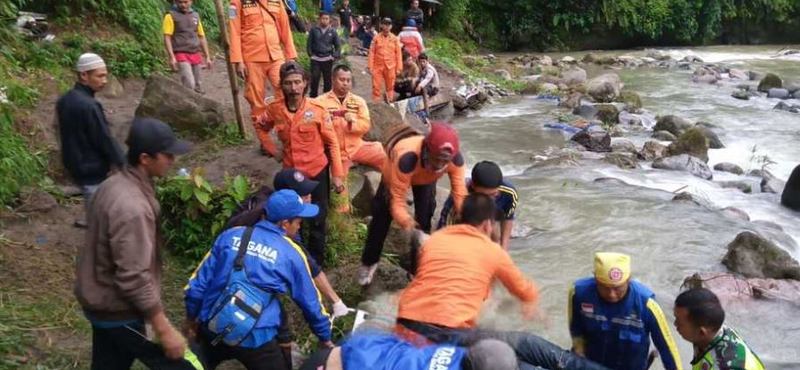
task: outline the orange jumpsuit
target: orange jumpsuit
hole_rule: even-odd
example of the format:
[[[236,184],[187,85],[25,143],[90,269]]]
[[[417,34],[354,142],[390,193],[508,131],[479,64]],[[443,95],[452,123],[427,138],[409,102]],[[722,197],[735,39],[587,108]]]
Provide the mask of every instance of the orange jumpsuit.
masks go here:
[[[373,39],[368,56],[368,67],[372,75],[372,97],[373,101],[377,101],[381,100],[381,83],[384,83],[385,88],[388,100],[392,101],[394,97],[394,85],[396,77],[402,70],[402,46],[398,38],[390,32],[387,37],[382,33],[377,34]]]
[[[539,296],[537,286],[523,275],[506,252],[474,226],[463,224],[446,227],[433,234],[421,247],[416,274],[410,285],[400,294],[398,318],[416,321],[451,328],[471,328],[475,325],[484,301],[488,296],[495,278],[499,279],[508,290],[522,301],[528,303],[536,303]]]
[[[289,111],[283,99],[272,102],[266,108],[265,118],[256,124],[265,135],[259,136],[262,146],[273,156],[277,151],[276,145],[272,141],[269,133],[273,128],[277,131],[277,135],[283,144],[283,168],[296,168],[310,178],[316,177],[329,163],[325,150],[330,152],[331,177],[340,177],[344,175],[338,139],[330,116],[324,107],[312,99],[305,98],[295,113]]]
[[[263,113],[266,108],[265,97],[265,83],[268,78],[275,93],[276,100],[280,100],[283,94],[280,88],[280,67],[287,59],[292,60],[297,58],[289,23],[289,19],[281,0],[231,0],[229,9],[230,27],[230,59],[232,63],[239,63],[244,62],[247,72],[245,96],[251,107],[251,117],[254,123]],[[259,125],[254,125],[258,134]]]

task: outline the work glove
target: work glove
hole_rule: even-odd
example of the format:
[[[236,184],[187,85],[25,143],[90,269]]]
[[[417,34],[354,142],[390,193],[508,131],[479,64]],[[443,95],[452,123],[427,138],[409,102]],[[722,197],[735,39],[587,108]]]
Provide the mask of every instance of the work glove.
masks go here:
[[[340,301],[334,303],[333,306],[333,317],[336,318],[345,316],[352,312],[355,312],[355,309],[352,309],[346,306],[346,305],[342,300],[338,300]]]

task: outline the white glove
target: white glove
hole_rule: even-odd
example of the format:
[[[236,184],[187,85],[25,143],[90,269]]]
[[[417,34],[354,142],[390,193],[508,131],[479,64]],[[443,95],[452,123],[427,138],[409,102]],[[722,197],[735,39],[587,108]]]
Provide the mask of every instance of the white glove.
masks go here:
[[[345,316],[352,312],[355,312],[355,309],[352,309],[348,307],[344,304],[342,300],[338,300],[340,301],[334,303],[333,306],[333,316],[334,318],[341,317]]]

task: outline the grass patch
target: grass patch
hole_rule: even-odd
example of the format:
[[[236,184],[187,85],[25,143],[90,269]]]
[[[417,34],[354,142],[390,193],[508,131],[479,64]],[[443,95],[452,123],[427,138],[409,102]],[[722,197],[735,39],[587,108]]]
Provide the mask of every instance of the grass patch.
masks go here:
[[[483,58],[473,56],[478,53],[477,48],[474,44],[467,42],[460,42],[444,37],[429,37],[425,39],[426,48],[426,52],[434,62],[440,63],[449,69],[454,70],[466,75],[468,81],[474,81],[482,79],[505,89],[516,91],[520,91],[526,87],[525,83],[516,80],[508,81],[502,79],[492,74],[484,72],[482,68],[488,67],[489,63]]]
[[[45,176],[46,160],[42,152],[30,150],[26,141],[21,135],[17,134],[13,124],[13,119],[10,111],[0,106],[0,204],[9,204],[23,188],[47,180]]]

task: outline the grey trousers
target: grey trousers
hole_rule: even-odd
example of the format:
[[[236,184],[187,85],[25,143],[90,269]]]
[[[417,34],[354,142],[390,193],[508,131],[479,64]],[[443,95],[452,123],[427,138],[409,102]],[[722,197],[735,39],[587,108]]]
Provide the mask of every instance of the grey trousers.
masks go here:
[[[84,185],[80,186],[81,191],[83,199],[83,203],[85,212],[85,216],[84,220],[88,223],[90,217],[91,210],[91,206],[94,195],[99,187],[99,183],[98,185]]]
[[[178,62],[178,69],[181,80],[183,86],[196,91],[199,92],[201,91],[200,64],[192,65],[186,62]]]

